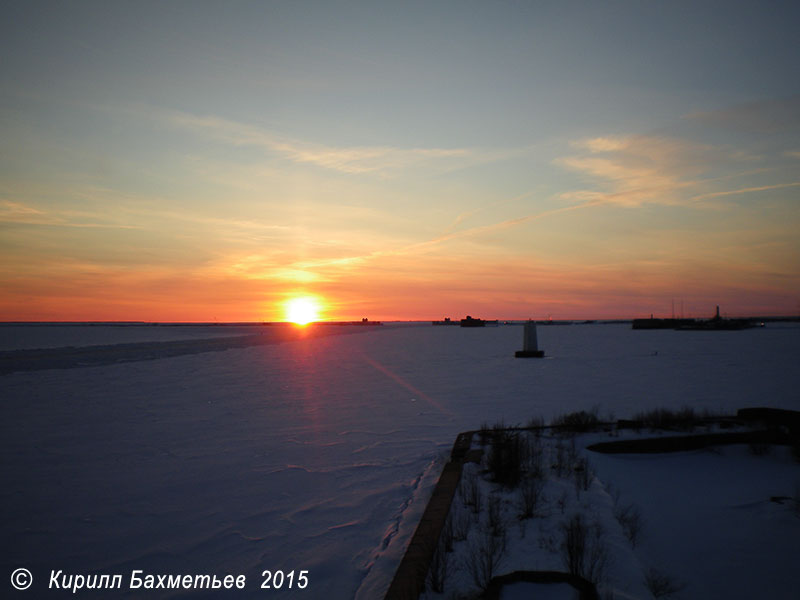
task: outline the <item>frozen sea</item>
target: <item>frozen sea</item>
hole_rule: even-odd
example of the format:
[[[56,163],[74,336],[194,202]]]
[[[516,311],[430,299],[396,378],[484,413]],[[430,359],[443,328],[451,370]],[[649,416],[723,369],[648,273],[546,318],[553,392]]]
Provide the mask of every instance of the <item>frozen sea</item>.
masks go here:
[[[413,324],[327,328],[325,336],[199,352],[210,338],[252,336],[252,329],[220,327],[0,326],[0,350],[102,346],[89,355],[113,357],[91,365],[0,374],[2,405],[2,571],[6,580],[17,567],[29,568],[35,581],[27,597],[48,597],[47,582],[51,569],[74,574],[123,574],[126,588],[129,573],[247,575],[247,588],[228,592],[233,598],[291,598],[299,589],[261,590],[262,571],[308,572],[303,598],[381,598],[457,432],[501,421],[509,425],[580,409],[597,409],[601,417],[628,417],[645,408],[686,406],[730,413],[746,405],[800,409],[800,324],[770,323],[763,328],[729,332],[632,331],[629,323],[539,326],[539,343],[548,356],[542,360],[513,358],[523,341],[519,325],[469,329]],[[218,597],[212,592],[122,591],[123,597]],[[146,347],[146,360],[114,361],[116,343]],[[159,358],[159,349],[177,340],[195,348],[182,355]]]

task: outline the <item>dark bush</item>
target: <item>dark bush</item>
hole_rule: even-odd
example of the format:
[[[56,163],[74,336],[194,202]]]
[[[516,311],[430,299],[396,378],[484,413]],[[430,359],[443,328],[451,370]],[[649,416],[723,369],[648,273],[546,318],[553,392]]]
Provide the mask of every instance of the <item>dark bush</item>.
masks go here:
[[[474,514],[480,514],[482,507],[482,496],[477,474],[471,470],[466,470],[462,475],[460,486],[460,494],[464,505],[471,508]]]
[[[514,487],[519,483],[521,475],[523,449],[519,433],[506,430],[495,429],[492,433],[491,445],[488,460],[488,467],[493,481],[508,487]]]
[[[432,557],[428,572],[427,583],[434,592],[439,593],[443,593],[450,568],[450,556],[446,548],[446,540],[440,539]]]
[[[640,509],[635,505],[631,504],[622,506],[617,504],[614,509],[614,515],[621,526],[625,535],[634,548],[641,536],[641,531],[643,527],[643,520]]]
[[[497,573],[506,550],[506,540],[504,536],[495,536],[488,527],[484,527],[473,539],[470,552],[467,557],[465,565],[475,584],[480,590],[485,591],[492,579]]]
[[[588,524],[582,514],[576,514],[561,525],[562,540],[561,547],[564,566],[570,574],[582,577],[595,584],[602,579],[608,559],[608,552],[603,539],[603,531],[599,524]]]
[[[542,428],[544,428],[545,424],[544,418],[540,416],[536,416],[530,418],[526,424],[526,428],[533,430],[536,435],[540,434]]]
[[[481,446],[485,446],[491,438],[492,433],[489,424],[483,421],[478,432],[479,442]]]
[[[557,429],[567,432],[585,432],[597,429],[600,423],[596,410],[589,412],[583,410],[558,416],[552,422],[552,426]]]
[[[522,481],[520,488],[521,493],[520,516],[521,519],[528,519],[536,516],[538,510],[543,500],[544,479],[537,477],[528,477]]]
[[[645,584],[655,598],[659,599],[664,598],[668,598],[679,592],[686,587],[683,583],[677,581],[668,575],[653,568],[649,568],[645,575]]]
[[[639,422],[641,426],[649,428],[652,430],[674,429],[688,431],[692,430],[713,416],[710,412],[706,410],[699,412],[690,407],[684,407],[676,411],[662,408],[639,413],[634,417],[634,421]]]

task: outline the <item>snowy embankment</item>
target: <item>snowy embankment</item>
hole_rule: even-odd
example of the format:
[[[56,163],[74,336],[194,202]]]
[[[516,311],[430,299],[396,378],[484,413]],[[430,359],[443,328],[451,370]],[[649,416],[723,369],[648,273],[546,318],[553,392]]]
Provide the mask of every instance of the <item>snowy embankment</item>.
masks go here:
[[[698,450],[659,454],[603,454],[586,450],[587,445],[610,440],[640,439],[640,433],[614,430],[577,435],[546,430],[527,431],[489,430],[475,437],[472,451],[481,453],[480,463],[467,463],[431,565],[424,600],[443,598],[476,598],[490,586],[504,600],[535,591],[566,600],[577,597],[571,586],[524,583],[488,586],[493,577],[514,573],[573,573],[596,585],[600,598],[649,600],[664,597],[679,599],[729,598],[746,600],[751,598],[794,599],[797,591],[796,567],[800,560],[800,465],[787,446],[759,444],[708,447]],[[664,432],[643,432],[641,436],[666,436]],[[511,462],[500,459],[510,454],[516,458]]]
[[[521,327],[471,329],[387,325],[354,335],[341,335],[103,366],[14,373],[2,376],[2,469],[3,571],[25,566],[34,574],[34,590],[43,591],[50,568],[69,573],[194,573],[247,574],[247,589],[230,593],[236,597],[259,597],[262,570],[308,570],[309,586],[303,593],[308,598],[379,598],[388,584],[440,467],[457,433],[487,422],[523,423],[536,414],[547,419],[569,410],[598,408],[602,416],[626,417],[646,408],[691,406],[726,412],[754,404],[798,409],[800,327],[778,325],[738,332],[633,331],[626,325],[540,326],[539,339],[549,358],[531,361],[512,357],[521,346]],[[293,597],[299,590],[271,590],[270,598]],[[149,598],[170,596],[152,590],[141,595]]]

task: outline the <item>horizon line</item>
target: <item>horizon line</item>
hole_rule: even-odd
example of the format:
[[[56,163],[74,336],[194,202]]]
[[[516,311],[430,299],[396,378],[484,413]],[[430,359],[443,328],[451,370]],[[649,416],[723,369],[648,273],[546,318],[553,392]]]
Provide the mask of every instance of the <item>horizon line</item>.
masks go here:
[[[0,326],[9,325],[124,325],[219,326],[260,326],[287,325],[304,326],[290,321],[178,321],[121,320],[0,320]],[[515,324],[530,321],[538,323],[573,323],[577,324],[630,322],[640,319],[682,319],[691,320],[702,319],[708,317],[681,317],[657,316],[653,314],[645,317],[590,318],[484,318],[480,317],[481,320],[503,324]],[[304,325],[378,324],[383,323],[444,323],[444,319],[417,318],[419,319],[381,319],[355,320],[351,319],[321,320],[310,322]],[[777,321],[800,320],[800,315],[786,315],[745,315],[727,316],[723,318],[747,319]],[[461,318],[449,321],[454,324],[460,324]]]

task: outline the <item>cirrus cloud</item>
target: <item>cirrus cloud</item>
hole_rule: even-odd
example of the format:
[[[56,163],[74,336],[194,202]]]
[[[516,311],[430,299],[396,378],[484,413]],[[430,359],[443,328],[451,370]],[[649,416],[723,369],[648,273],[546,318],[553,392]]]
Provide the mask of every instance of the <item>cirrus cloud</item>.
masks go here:
[[[427,167],[433,167],[447,170],[500,159],[514,153],[506,150],[487,150],[468,148],[405,148],[382,145],[376,146],[335,146],[306,141],[276,134],[255,125],[238,122],[214,116],[201,116],[178,112],[172,112],[161,115],[169,124],[230,145],[255,147],[296,163],[310,164],[323,168],[348,174],[375,174],[386,176],[405,169]]]
[[[592,187],[564,192],[560,198],[590,205],[608,204],[629,207],[639,207],[647,204],[674,205],[696,205],[699,200],[714,198],[742,192],[718,188],[722,182],[752,172],[752,169],[742,169],[742,165],[751,166],[758,158],[739,149],[704,144],[681,138],[642,135],[626,137],[601,137],[582,140],[572,144],[579,152],[574,155],[556,159],[554,164],[583,174],[586,180],[593,183]],[[768,185],[747,187],[744,191],[757,191],[784,187],[794,184],[776,183]]]

